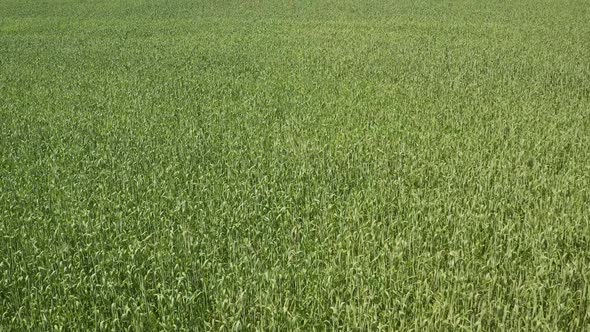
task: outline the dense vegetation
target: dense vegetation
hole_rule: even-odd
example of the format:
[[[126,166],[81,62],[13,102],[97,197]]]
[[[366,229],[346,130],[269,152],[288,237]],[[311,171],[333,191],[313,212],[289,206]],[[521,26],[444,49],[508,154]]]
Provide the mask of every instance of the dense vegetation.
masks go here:
[[[457,1],[254,0],[250,1],[1,0],[0,5],[0,330],[202,330],[206,329],[319,330],[584,330],[590,327],[590,5],[587,0]]]

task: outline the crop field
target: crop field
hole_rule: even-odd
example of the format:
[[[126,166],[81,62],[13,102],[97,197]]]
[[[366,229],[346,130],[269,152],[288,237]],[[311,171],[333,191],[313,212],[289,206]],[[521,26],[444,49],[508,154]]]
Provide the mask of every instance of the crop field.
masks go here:
[[[0,0],[0,331],[296,330],[419,331],[590,331],[590,3],[586,0],[415,0],[249,0],[245,1],[163,0]]]

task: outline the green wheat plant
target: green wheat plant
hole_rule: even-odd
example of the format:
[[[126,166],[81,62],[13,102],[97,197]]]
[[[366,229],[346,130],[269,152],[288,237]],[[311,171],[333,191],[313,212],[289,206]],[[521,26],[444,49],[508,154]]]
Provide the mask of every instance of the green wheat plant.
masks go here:
[[[0,331],[202,331],[206,330],[315,331],[333,330],[378,331],[588,331],[590,327],[590,4],[585,0],[459,1],[254,0],[250,1],[4,0],[0,2]]]

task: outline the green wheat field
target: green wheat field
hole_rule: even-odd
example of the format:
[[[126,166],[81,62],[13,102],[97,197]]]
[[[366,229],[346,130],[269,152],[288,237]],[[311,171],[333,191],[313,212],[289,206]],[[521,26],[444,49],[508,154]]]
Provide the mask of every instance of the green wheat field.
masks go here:
[[[590,331],[590,2],[586,0],[363,0],[137,0],[0,0],[0,331],[328,331]]]

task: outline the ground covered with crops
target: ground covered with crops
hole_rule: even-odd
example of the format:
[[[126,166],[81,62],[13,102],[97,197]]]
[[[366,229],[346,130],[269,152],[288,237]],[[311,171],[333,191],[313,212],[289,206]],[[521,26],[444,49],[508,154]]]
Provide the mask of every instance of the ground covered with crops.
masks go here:
[[[590,321],[590,6],[586,0],[460,1],[253,0],[249,1],[1,0],[0,5],[0,330],[304,330],[588,330]]]

